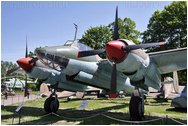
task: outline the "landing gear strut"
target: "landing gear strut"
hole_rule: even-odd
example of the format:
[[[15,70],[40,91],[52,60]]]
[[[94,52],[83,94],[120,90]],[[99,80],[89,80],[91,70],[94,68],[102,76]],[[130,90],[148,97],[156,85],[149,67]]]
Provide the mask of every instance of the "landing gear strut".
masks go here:
[[[55,90],[53,91],[52,92],[52,93],[49,98],[46,99],[44,105],[44,109],[47,113],[51,113],[52,112],[56,113],[59,107],[59,102],[57,98],[57,94],[55,94]]]
[[[134,93],[131,98],[129,105],[130,119],[132,121],[139,121],[143,119],[141,118],[145,118],[144,115],[144,98],[143,94],[142,94],[138,92],[137,94]]]

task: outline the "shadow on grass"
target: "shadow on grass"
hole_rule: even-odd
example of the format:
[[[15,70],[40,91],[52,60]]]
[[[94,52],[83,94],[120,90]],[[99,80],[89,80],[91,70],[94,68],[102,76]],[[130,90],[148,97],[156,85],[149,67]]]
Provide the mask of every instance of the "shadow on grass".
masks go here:
[[[99,115],[95,117],[87,119],[80,119],[92,116],[99,113],[103,113],[106,112],[105,114],[112,117],[123,120],[129,120],[130,116],[129,117],[129,113],[121,112],[107,112],[110,110],[118,110],[126,107],[130,104],[126,103],[120,103],[118,104],[113,106],[105,107],[99,109],[89,110],[78,110],[74,108],[64,109],[60,109],[56,112],[60,117],[50,115],[43,117],[42,116],[46,115],[46,114],[43,108],[31,107],[23,106],[21,110],[21,114],[23,115],[21,122],[21,125],[38,125],[53,124],[60,121],[66,121],[69,125],[69,122],[72,126],[74,124],[85,125],[110,125],[114,124],[123,125],[129,124],[130,126],[130,123],[126,123],[113,120],[108,118],[101,115]],[[174,125],[179,124],[175,122],[168,119],[165,120],[161,120],[149,123],[145,123],[148,125],[159,125],[163,124]],[[11,114],[9,115],[1,115],[1,122],[5,122],[6,119],[10,119],[14,117],[19,117],[15,114]],[[19,106],[5,106],[0,109],[5,110],[14,113],[16,109]],[[146,114],[145,118],[147,118],[144,120],[150,120],[155,119],[161,117],[153,116],[147,116]],[[187,120],[183,120],[175,119],[177,120],[186,124],[187,124]],[[82,99],[75,99],[72,101],[79,100],[84,100]],[[14,121],[15,123],[13,124],[18,124],[18,121]],[[62,117],[70,118],[66,119]],[[93,100],[91,99],[85,99],[88,100]],[[76,119],[80,121],[73,120]],[[99,99],[97,100],[101,100],[103,99]],[[98,99],[93,99],[96,100]],[[171,111],[173,110],[168,110]]]
[[[169,108],[165,110],[168,111],[172,111],[176,112],[187,113],[187,108]]]
[[[88,97],[83,99],[81,98],[73,98],[68,101],[69,100],[61,101],[60,102],[60,103],[64,103],[77,101],[88,100],[88,101],[91,100],[101,101],[102,100],[107,100],[109,99],[105,97],[103,98],[95,98],[97,99],[89,98]],[[64,98],[58,98],[61,99],[66,99]]]
[[[168,103],[170,101],[165,100],[167,99],[161,98],[156,98],[158,97],[154,98],[153,99],[157,102],[150,102],[153,103]]]
[[[31,107],[23,106],[21,110],[20,109],[21,115],[23,115],[25,117],[33,117],[37,119],[35,120],[29,121],[21,122],[22,125],[26,125],[27,124],[31,125],[32,124],[38,125],[45,124],[49,124],[62,120],[63,118],[51,116],[51,115],[44,117],[41,116],[47,115],[46,114],[43,108]],[[65,117],[72,118],[72,119],[88,117],[98,113],[110,110],[114,110],[123,108],[128,105],[125,104],[119,105],[118,105],[107,107],[101,109],[91,110],[90,111],[84,110],[76,110],[75,108],[65,109],[59,109],[57,113],[59,115]],[[14,113],[18,106],[5,106],[1,108],[2,110],[7,111]],[[6,115],[1,115],[1,119],[3,120],[7,119],[14,118],[18,117],[18,114],[10,114]],[[73,120],[65,120],[68,121],[68,122]]]

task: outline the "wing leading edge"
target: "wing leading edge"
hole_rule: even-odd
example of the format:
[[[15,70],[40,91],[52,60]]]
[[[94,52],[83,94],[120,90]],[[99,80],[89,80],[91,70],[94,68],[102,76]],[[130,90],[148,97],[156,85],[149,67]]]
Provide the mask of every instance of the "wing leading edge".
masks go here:
[[[170,72],[182,70],[187,69],[187,48],[182,48],[178,49],[174,49],[165,51],[156,52],[152,53],[148,53],[148,54],[150,58],[151,62],[155,63],[158,68],[160,72],[160,74],[170,73]]]

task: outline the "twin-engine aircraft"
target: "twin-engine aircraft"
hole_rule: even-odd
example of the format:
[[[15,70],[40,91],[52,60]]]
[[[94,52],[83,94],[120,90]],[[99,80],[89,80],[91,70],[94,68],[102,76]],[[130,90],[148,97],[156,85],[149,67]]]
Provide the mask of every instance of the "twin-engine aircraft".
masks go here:
[[[39,49],[36,53],[37,57],[28,57],[18,60],[17,62],[21,68],[27,72],[31,77],[41,79],[45,82],[51,84],[55,88],[60,88],[65,90],[74,91],[83,91],[88,85],[90,86],[97,87],[103,89],[107,93],[109,93],[109,98],[115,98],[117,93],[120,91],[123,91],[127,93],[133,93],[130,101],[129,108],[130,112],[131,120],[141,120],[144,116],[144,106],[143,93],[147,93],[149,86],[159,90],[161,85],[161,74],[169,73],[175,71],[187,69],[187,48],[176,49],[146,54],[142,49],[143,48],[151,47],[156,46],[161,46],[165,44],[165,42],[135,45],[133,41],[125,39],[118,39],[118,9],[116,8],[115,22],[113,40],[107,43],[105,49],[97,50],[93,50],[89,47],[76,41],[70,41],[66,42],[64,46],[59,46],[47,47]],[[50,97],[45,101],[44,108],[46,112],[55,112],[59,109],[59,104],[55,90]],[[107,59],[102,59],[97,55],[103,53],[107,53]]]

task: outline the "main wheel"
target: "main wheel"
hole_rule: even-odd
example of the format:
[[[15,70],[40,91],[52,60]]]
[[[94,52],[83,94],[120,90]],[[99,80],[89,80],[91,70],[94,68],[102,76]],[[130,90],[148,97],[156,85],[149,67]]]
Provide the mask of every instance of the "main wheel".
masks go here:
[[[48,113],[55,112],[53,113],[57,112],[57,111],[59,107],[59,103],[58,98],[56,101],[55,97],[50,97],[46,99],[44,105],[44,110]]]
[[[130,120],[134,121],[138,121],[142,120],[142,119],[144,116],[144,103],[142,102],[142,98],[138,96],[132,96],[129,104],[130,119]]]

